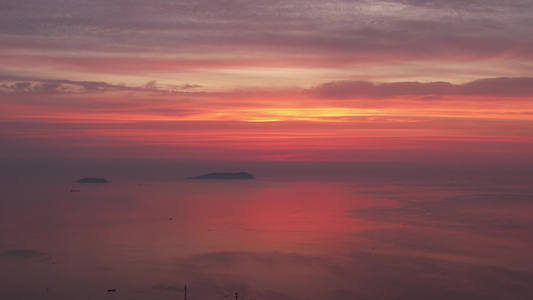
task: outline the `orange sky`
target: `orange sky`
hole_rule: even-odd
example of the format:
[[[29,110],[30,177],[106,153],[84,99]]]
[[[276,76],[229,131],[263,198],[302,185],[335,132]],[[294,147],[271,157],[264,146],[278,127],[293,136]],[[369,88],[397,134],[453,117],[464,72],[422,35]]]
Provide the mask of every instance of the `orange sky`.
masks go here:
[[[288,160],[381,161],[385,160],[430,161],[480,161],[497,159],[503,162],[531,161],[533,108],[527,97],[490,97],[449,95],[433,100],[414,99],[410,96],[400,96],[383,99],[318,99],[310,92],[302,90],[262,94],[259,90],[247,96],[229,93],[190,95],[186,93],[130,92],[105,92],[82,94],[32,95],[28,93],[13,96],[4,105],[1,115],[4,122],[3,140],[10,142],[3,155],[47,157],[66,156],[78,158],[142,158],[248,160]]]
[[[153,5],[138,3],[126,8],[116,1],[70,6],[60,1],[51,1],[46,5],[30,0],[32,5],[12,4],[0,13],[2,19],[0,89],[1,159],[24,158],[59,158],[231,160],[496,162],[533,163],[533,96],[532,57],[530,5],[519,1],[487,1],[483,3],[442,3],[438,1],[340,1],[272,2],[268,4],[250,1],[223,4],[215,1],[185,2],[161,1]]]

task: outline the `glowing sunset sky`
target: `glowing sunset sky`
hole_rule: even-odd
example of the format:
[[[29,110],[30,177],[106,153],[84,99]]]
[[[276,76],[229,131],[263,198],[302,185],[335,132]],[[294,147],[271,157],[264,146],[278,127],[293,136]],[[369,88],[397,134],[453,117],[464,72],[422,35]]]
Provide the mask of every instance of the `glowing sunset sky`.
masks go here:
[[[0,1],[0,158],[99,158],[217,160],[376,161],[455,161],[533,163],[533,2],[528,0],[430,1],[340,1],[221,1],[217,0],[179,1],[76,0],[22,1]]]

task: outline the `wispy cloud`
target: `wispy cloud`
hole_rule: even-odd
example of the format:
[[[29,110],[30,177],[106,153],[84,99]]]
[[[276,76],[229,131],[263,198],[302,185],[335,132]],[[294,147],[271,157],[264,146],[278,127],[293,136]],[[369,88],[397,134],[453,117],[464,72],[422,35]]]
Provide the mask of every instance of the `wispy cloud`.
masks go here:
[[[476,151],[499,160],[523,160],[532,141],[528,131],[533,114],[528,98],[533,96],[531,72],[533,47],[531,36],[533,4],[527,1],[344,1],[231,1],[179,1],[157,0],[149,3],[99,0],[88,3],[30,0],[23,2],[10,1],[0,4],[0,26],[2,70],[0,74],[0,112],[5,130],[1,135],[10,141],[6,155],[18,155],[26,145],[49,147],[60,145],[67,151],[98,149],[112,148],[139,154],[151,149],[160,155],[201,153],[226,159],[230,152],[261,159],[281,157],[307,159],[382,159],[416,158],[429,151],[433,160],[462,153],[471,158]],[[38,123],[49,129],[58,123],[66,126],[43,132]]]
[[[484,96],[497,98],[506,97],[524,97],[533,95],[533,77],[502,77],[500,78],[485,78],[461,84],[455,84],[448,82],[399,82],[377,83],[366,81],[341,81],[327,82],[309,89],[277,91],[295,96],[300,92],[302,97],[306,97],[307,92],[311,93],[314,97],[340,99],[355,98],[392,98],[405,96],[422,97],[432,99],[427,97],[456,96]],[[201,91],[202,86],[197,84],[167,85],[159,85],[155,79],[139,86],[130,86],[123,84],[113,84],[104,82],[65,80],[39,80],[0,84],[0,94],[23,95],[77,94],[114,92],[159,93],[172,93],[178,95],[214,95],[222,99],[234,97],[241,98],[259,96],[272,93],[272,91],[259,89],[254,91],[238,90],[221,93],[206,93]]]
[[[112,84],[104,82],[84,81],[62,80],[40,80],[31,82],[30,81],[11,83],[6,83],[0,84],[0,94],[17,95],[41,95],[64,94],[81,94],[92,93],[115,92],[161,93],[167,93],[178,92],[178,90],[188,90],[202,87],[199,85],[191,84],[175,85],[171,87],[175,89],[164,89],[157,86],[157,81],[150,81],[141,86],[131,86]]]
[[[454,84],[447,82],[431,82],[427,83],[413,82],[373,83],[362,81],[342,81],[325,83],[316,87],[311,89],[312,93],[321,98],[355,98],[359,97],[380,98],[393,98],[399,96],[448,96],[452,95],[459,96],[483,96],[492,97],[511,96],[533,96],[533,78],[529,77],[521,77],[519,78],[492,78],[482,79],[462,84]]]
[[[54,0],[44,4],[38,1],[26,1],[25,4],[9,2],[0,13],[4,65],[15,71],[45,75],[78,72],[95,81],[103,73],[122,74],[124,79],[133,80],[132,76],[143,76],[149,70],[166,74],[191,70],[217,70],[216,74],[230,74],[241,84],[251,85],[249,79],[229,71],[246,69],[275,67],[281,69],[302,68],[301,75],[313,74],[319,77],[325,68],[339,78],[344,78],[342,68],[355,72],[361,68],[370,77],[384,67],[391,74],[407,68],[406,62],[432,62],[440,64],[442,70],[452,63],[456,68],[457,76],[472,73],[470,62],[480,61],[491,67],[505,66],[504,76],[525,76],[526,72],[508,62],[517,60],[530,61],[533,47],[530,37],[530,29],[533,25],[528,13],[533,5],[526,1],[490,1],[461,3],[457,1],[327,1],[271,1],[267,4],[260,1],[238,1],[230,3],[210,0],[189,2],[163,0],[147,3],[126,3],[122,1],[97,1],[90,4],[80,3],[73,5]],[[484,69],[478,77],[494,76],[493,72]],[[418,74],[427,78],[436,78],[439,74]],[[257,86],[262,78],[254,81]]]

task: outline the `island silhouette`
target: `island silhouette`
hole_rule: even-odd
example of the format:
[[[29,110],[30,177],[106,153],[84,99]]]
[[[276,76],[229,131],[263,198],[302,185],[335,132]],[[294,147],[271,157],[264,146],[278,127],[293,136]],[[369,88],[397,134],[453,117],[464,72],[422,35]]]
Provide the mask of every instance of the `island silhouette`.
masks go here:
[[[251,174],[246,172],[231,173],[221,172],[216,172],[214,173],[210,173],[198,176],[187,177],[187,179],[207,179],[226,180],[252,180],[256,178]]]

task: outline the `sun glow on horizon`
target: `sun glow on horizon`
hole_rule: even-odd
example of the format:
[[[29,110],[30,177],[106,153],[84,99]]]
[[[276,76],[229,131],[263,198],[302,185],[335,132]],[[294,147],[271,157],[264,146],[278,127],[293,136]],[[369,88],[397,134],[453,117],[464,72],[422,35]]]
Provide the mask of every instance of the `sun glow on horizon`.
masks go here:
[[[531,46],[527,43],[533,23],[528,12],[533,8],[532,4],[504,2],[484,3],[483,7],[462,2],[425,4],[418,1],[395,3],[384,1],[311,1],[305,5],[275,1],[271,3],[248,2],[235,5],[215,1],[163,3],[158,6],[138,2],[122,14],[123,7],[111,1],[94,5],[67,6],[61,1],[51,0],[46,3],[35,1],[30,5],[12,3],[9,10],[0,11],[5,24],[0,52],[3,68],[0,78],[1,158],[61,156],[197,158],[221,159],[354,160],[400,161],[433,160],[468,161],[474,158],[483,161],[502,160],[520,162],[533,160],[527,148],[533,144],[533,87]]]

